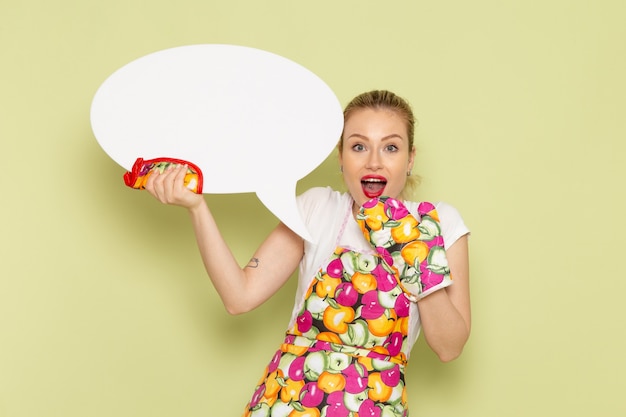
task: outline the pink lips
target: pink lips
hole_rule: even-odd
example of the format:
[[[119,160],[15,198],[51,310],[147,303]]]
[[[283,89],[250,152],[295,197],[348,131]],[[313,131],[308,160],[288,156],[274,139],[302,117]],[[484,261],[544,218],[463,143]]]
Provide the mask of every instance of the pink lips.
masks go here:
[[[362,177],[361,182],[362,188],[364,195],[368,198],[375,198],[380,196],[383,194],[387,181],[385,177],[374,175],[369,175]]]

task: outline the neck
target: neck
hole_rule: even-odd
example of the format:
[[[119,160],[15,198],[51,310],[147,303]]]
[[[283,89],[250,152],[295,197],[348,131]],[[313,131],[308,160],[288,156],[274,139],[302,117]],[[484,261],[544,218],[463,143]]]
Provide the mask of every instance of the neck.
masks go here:
[[[360,207],[353,199],[352,208],[352,214],[355,219],[356,219],[357,214],[359,211]]]

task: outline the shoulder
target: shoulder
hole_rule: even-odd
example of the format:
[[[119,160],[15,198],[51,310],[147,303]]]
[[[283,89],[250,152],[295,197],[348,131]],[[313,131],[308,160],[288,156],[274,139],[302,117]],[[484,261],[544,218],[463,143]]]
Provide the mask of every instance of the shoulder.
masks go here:
[[[314,187],[297,196],[298,205],[303,215],[312,211],[316,212],[322,209],[329,210],[340,207],[350,202],[350,198],[347,194],[336,191],[329,187]]]
[[[434,204],[438,214],[441,222],[444,222],[449,224],[454,223],[463,222],[462,216],[458,210],[452,205],[448,203],[444,202],[436,202]]]
[[[329,187],[316,187],[308,190],[297,197],[297,202],[301,217],[305,224],[316,239],[320,239],[322,234],[327,233],[332,235],[332,231],[340,227],[344,217],[343,215],[352,203],[351,197],[346,193],[336,191]]]

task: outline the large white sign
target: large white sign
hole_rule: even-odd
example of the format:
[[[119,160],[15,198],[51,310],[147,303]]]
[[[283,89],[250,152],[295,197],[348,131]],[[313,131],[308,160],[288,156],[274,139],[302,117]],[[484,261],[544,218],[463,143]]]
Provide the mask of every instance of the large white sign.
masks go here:
[[[96,139],[108,155],[128,171],[138,157],[146,159],[165,157],[181,159],[194,163],[202,170],[204,179],[203,193],[230,193],[255,192],[264,205],[292,230],[310,241],[310,236],[301,219],[295,201],[296,182],[314,170],[332,151],[342,131],[343,121],[341,105],[332,90],[317,76],[305,68],[281,56],[249,47],[215,44],[203,44],[178,47],[153,53],[129,63],[112,74],[99,88],[92,102],[91,123]]]

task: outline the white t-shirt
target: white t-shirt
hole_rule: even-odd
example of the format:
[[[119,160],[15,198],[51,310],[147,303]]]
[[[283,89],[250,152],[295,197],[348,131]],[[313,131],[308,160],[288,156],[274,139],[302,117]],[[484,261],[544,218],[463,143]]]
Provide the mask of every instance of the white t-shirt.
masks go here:
[[[303,258],[300,262],[298,284],[293,312],[288,328],[292,327],[303,305],[306,292],[314,276],[327,261],[338,246],[364,253],[374,253],[374,249],[366,240],[352,214],[353,198],[347,193],[343,193],[333,190],[329,187],[315,187],[300,195],[297,199],[301,215],[305,224],[315,243],[305,241]],[[457,210],[452,206],[442,202],[434,203],[438,213],[446,249],[469,231]],[[408,340],[411,346],[415,343],[420,331],[420,321],[416,303],[411,303],[410,312]],[[417,216],[418,202],[405,201],[404,204],[413,215]]]

